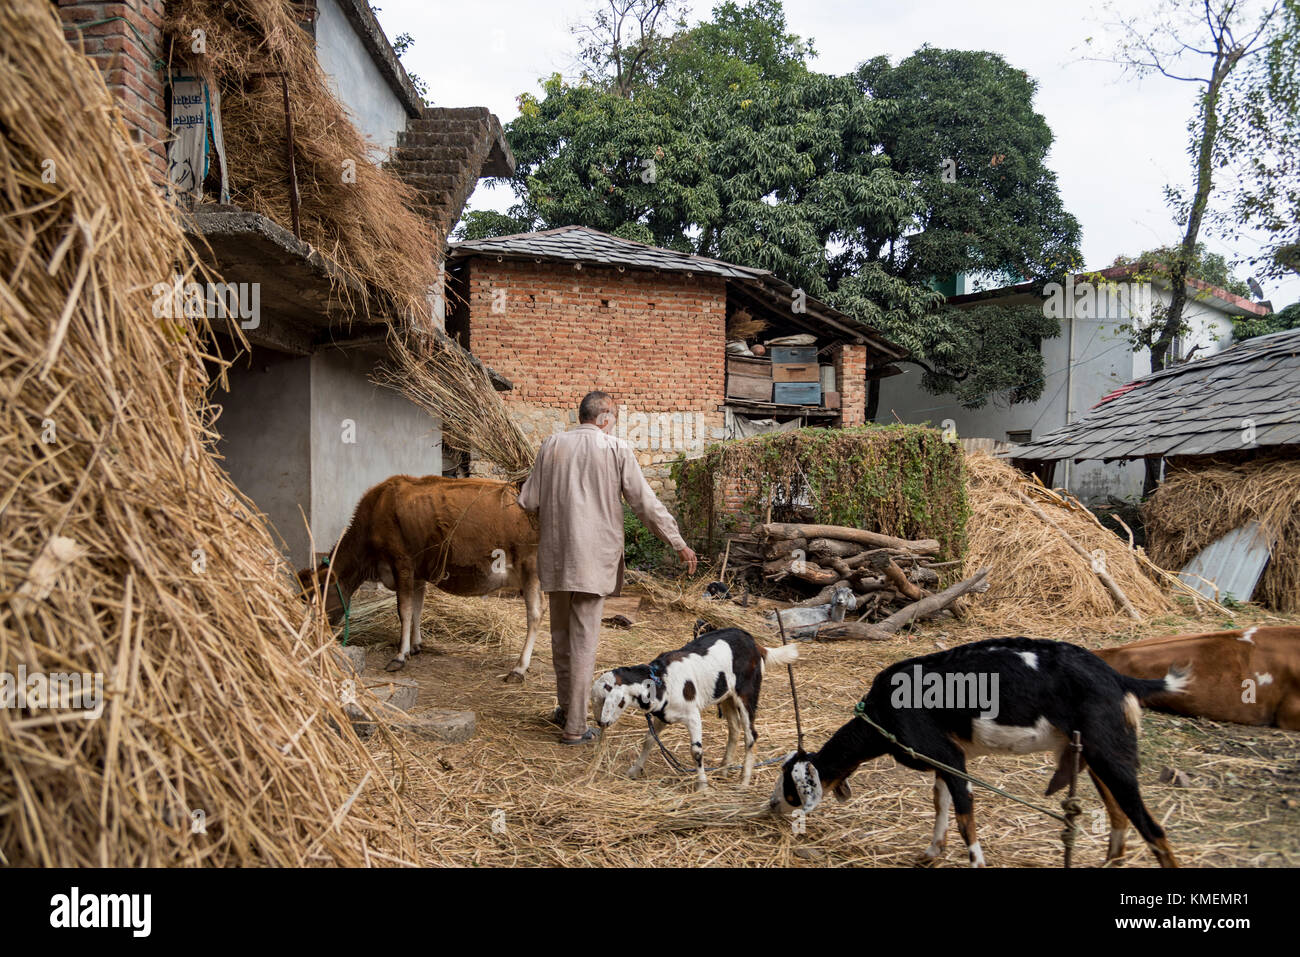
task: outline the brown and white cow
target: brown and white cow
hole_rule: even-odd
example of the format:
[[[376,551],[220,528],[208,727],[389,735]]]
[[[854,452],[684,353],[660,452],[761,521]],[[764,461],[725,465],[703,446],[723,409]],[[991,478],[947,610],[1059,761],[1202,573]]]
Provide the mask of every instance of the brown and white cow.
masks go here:
[[[396,592],[401,629],[400,650],[385,668],[389,671],[401,670],[409,655],[421,651],[421,616],[427,582],[452,595],[481,596],[508,587],[522,590],[527,612],[527,631],[524,649],[514,669],[503,677],[508,681],[524,681],[544,610],[537,568],[538,529],[517,503],[518,490],[514,485],[489,479],[395,475],[364,493],[330,560],[298,573],[303,587],[317,594],[325,588],[327,614],[331,623],[339,622],[359,585],[377,580]]]
[[[1241,630],[1153,638],[1095,652],[1114,669],[1131,677],[1147,679],[1162,676],[1173,666],[1190,669],[1190,678],[1183,693],[1176,695],[1157,694],[1144,702],[1153,708],[1248,725],[1273,725],[1286,730],[1300,730],[1300,627],[1253,627]]]

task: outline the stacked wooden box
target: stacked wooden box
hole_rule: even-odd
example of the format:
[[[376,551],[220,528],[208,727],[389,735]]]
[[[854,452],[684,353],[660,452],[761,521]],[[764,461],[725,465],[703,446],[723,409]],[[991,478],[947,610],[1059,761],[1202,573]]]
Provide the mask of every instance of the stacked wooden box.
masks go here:
[[[819,366],[816,346],[769,346],[771,359],[728,354],[726,368],[727,373],[726,396],[731,399],[790,405],[823,406],[823,395],[837,399],[837,394],[833,392],[834,372],[831,366]],[[828,378],[832,388],[825,388]]]
[[[802,405],[821,405],[820,373],[817,358],[816,346],[775,346],[770,347],[772,358],[773,396],[772,401],[779,404]]]
[[[771,361],[764,359],[733,355],[728,355],[727,360],[727,372],[726,395],[731,398],[768,403],[772,401],[773,381]]]

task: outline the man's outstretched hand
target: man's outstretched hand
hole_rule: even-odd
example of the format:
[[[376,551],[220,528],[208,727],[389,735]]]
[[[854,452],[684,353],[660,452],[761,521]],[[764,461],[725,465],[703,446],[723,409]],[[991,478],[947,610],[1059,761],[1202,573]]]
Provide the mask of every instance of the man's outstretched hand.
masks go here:
[[[678,558],[686,565],[688,575],[694,575],[697,567],[697,557],[695,552],[689,547],[684,547],[677,551]]]

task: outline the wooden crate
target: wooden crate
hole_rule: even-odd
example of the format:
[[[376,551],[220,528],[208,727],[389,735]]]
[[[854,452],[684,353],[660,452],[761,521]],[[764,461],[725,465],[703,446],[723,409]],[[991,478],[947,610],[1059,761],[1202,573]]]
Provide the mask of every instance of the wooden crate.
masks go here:
[[[773,363],[778,364],[790,363],[805,364],[817,364],[817,346],[785,346],[773,345],[768,347]]]
[[[819,366],[815,364],[772,364],[772,377],[774,382],[820,382]]]
[[[773,384],[773,396],[772,401],[779,404],[802,405],[820,405],[821,399],[821,387],[819,382],[778,382]]]
[[[768,402],[772,401],[772,364],[764,359],[728,355],[726,367],[727,371],[726,397],[755,401]]]

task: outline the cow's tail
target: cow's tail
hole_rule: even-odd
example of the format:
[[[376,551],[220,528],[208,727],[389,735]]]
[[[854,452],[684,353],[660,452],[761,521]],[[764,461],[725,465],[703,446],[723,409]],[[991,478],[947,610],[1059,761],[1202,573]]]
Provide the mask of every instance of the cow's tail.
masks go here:
[[[775,665],[790,664],[799,658],[798,646],[794,644],[788,644],[778,647],[768,647],[760,645],[764,668]]]
[[[1180,667],[1173,664],[1162,679],[1141,679],[1119,674],[1121,684],[1125,692],[1124,705],[1126,719],[1130,725],[1136,728],[1140,723],[1140,702],[1162,693],[1177,694],[1184,693],[1191,678],[1190,666]]]

